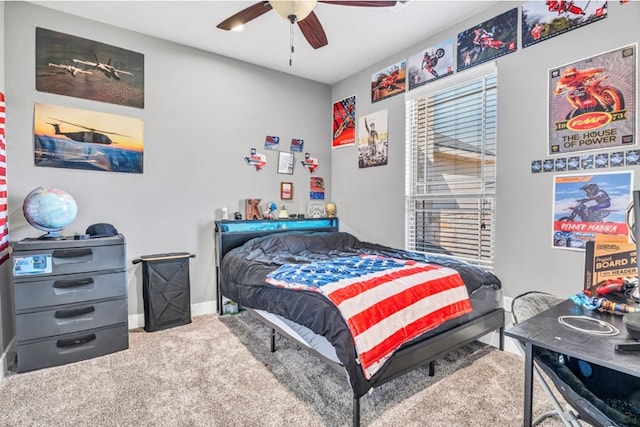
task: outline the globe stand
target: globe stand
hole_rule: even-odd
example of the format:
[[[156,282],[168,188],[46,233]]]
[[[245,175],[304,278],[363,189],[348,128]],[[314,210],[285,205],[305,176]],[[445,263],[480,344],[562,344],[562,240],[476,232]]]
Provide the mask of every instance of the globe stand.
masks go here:
[[[65,238],[61,233],[52,231],[38,237],[37,240],[64,240]]]

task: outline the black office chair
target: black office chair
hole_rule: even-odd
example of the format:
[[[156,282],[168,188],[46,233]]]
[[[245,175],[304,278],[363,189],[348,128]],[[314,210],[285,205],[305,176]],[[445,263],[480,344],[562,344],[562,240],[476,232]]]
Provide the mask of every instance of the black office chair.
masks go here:
[[[534,420],[533,426],[548,417],[558,415],[566,426],[574,427],[581,426],[579,420],[583,420],[593,426],[601,427],[636,426],[640,425],[640,405],[634,401],[640,399],[640,379],[602,366],[594,365],[552,351],[534,347],[534,375],[551,401],[555,409],[541,415]],[[565,300],[564,299],[544,292],[532,291],[515,297],[512,302],[512,315],[515,323],[521,322]],[[539,371],[544,372],[564,399],[571,407],[564,409]],[[519,343],[519,348],[524,354],[524,346]]]
[[[512,300],[511,311],[514,324],[524,321],[564,301],[564,299],[547,293],[535,291],[531,291],[520,295],[516,297]],[[547,418],[554,416],[558,416],[566,426],[573,427],[581,427],[576,414],[572,408],[565,409],[556,397],[547,382],[541,374],[538,360],[534,356],[534,376],[544,391],[555,410],[545,412],[534,419],[532,423],[533,426],[537,425]],[[524,354],[524,347],[522,343],[518,342],[518,348],[523,356]]]

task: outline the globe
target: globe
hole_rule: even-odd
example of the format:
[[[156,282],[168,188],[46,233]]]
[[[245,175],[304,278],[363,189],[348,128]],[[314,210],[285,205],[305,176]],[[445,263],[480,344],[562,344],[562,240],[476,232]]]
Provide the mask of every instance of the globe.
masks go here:
[[[23,212],[25,217],[29,224],[39,230],[45,231],[48,233],[40,237],[44,239],[51,238],[59,238],[63,237],[60,232],[75,219],[78,211],[76,201],[71,195],[64,191],[57,189],[46,189],[42,187],[38,187],[30,192],[26,197],[23,204]]]

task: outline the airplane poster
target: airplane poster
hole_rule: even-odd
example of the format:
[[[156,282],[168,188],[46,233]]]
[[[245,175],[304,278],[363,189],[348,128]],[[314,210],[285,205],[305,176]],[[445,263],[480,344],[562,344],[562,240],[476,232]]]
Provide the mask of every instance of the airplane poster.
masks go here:
[[[34,107],[34,157],[36,166],[104,171],[113,172],[142,173],[144,145],[143,136],[143,120],[136,118],[38,103]]]
[[[607,1],[548,1],[544,2],[536,0],[524,3],[521,10],[522,18],[522,47],[527,47],[607,17]]]
[[[36,91],[51,93],[140,108],[144,108],[144,55],[132,51],[90,40],[41,28],[36,28]]]
[[[458,34],[457,43],[457,71],[459,71],[516,51],[517,49],[517,39],[518,9],[514,8],[502,14],[481,23]]]

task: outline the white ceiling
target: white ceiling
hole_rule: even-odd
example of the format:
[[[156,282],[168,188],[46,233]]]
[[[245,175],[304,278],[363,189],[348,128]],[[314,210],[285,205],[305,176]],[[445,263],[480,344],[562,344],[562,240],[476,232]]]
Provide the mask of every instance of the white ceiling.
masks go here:
[[[32,3],[104,23],[222,55],[327,84],[333,84],[351,75],[494,5],[497,1],[461,1],[411,0],[391,8],[356,7],[317,3],[314,11],[322,24],[328,39],[328,46],[315,50],[310,47],[297,27],[293,34],[294,44],[293,65],[289,66],[290,24],[272,10],[245,25],[243,32],[234,32],[217,29],[216,25],[233,14],[257,2],[255,1],[33,1]]]

